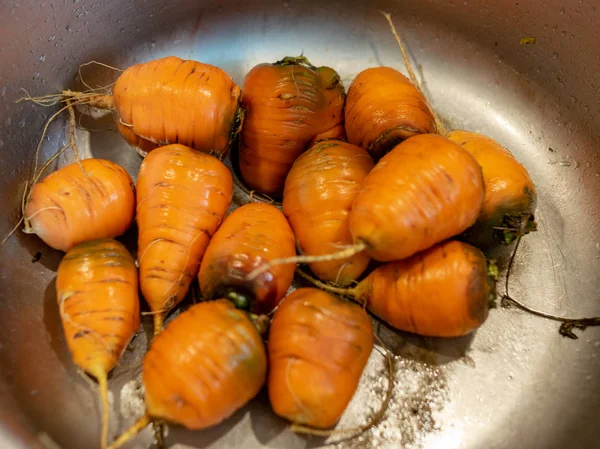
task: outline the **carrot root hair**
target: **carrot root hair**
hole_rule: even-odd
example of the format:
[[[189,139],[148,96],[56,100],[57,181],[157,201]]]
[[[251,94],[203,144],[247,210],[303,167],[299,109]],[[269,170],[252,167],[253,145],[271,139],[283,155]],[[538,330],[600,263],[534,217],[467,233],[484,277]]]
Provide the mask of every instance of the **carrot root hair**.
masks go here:
[[[420,92],[424,95],[421,88],[420,84],[416,77],[409,59],[407,52],[401,39],[397,32],[392,19],[391,14],[380,10],[381,13],[386,19],[389,25],[391,31],[395,38],[401,52],[404,62],[404,64],[409,74],[411,81]],[[432,107],[431,111],[434,117],[438,134],[442,136],[446,134],[446,130],[444,125],[442,121]]]
[[[108,445],[107,449],[116,449],[120,447],[129,441],[133,438],[151,422],[150,414],[146,413],[135,423],[119,437],[109,446]]]
[[[368,247],[365,243],[359,242],[335,253],[320,255],[305,255],[290,257],[275,259],[258,267],[247,275],[246,280],[251,281],[263,273],[271,269],[273,266],[285,264],[291,264],[323,262],[345,259],[363,251]]]
[[[334,442],[337,443],[355,438],[378,424],[384,416],[388,409],[392,396],[394,384],[394,363],[393,358],[388,348],[375,333],[374,336],[382,349],[375,347],[385,358],[386,366],[386,371],[388,378],[388,384],[385,396],[378,411],[370,418],[366,424],[352,428],[330,429],[318,429],[303,425],[297,424],[292,424],[290,429],[294,432],[313,436],[326,437],[341,435],[347,435],[349,436]]]
[[[325,291],[343,296],[355,297],[353,288],[346,288],[340,287],[326,283],[312,276],[300,269],[296,269],[296,273],[303,278],[315,286]]]

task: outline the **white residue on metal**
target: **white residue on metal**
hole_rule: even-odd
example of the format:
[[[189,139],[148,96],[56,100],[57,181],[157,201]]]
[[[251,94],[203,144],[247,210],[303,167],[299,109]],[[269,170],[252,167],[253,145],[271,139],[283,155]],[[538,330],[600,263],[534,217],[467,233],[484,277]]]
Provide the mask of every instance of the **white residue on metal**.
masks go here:
[[[123,386],[120,393],[120,412],[122,419],[127,421],[137,419],[143,415],[145,411],[144,400],[144,388],[141,377],[128,381]]]
[[[422,447],[426,437],[441,430],[445,418],[442,413],[448,401],[448,387],[444,370],[439,366],[417,360],[411,357],[394,356],[394,383],[392,397],[388,408],[384,416],[377,425],[352,440],[343,441],[340,437],[331,437],[332,447],[339,449],[354,447],[363,447],[387,449],[397,448],[416,449]],[[387,390],[388,378],[385,359],[377,350],[373,350],[368,364],[363,373],[357,391],[337,427],[338,429],[359,427],[364,424],[379,410]]]

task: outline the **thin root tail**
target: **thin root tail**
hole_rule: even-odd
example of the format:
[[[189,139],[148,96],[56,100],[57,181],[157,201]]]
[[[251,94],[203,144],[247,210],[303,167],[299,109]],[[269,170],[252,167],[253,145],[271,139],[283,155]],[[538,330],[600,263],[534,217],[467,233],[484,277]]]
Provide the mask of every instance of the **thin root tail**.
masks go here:
[[[99,392],[102,404],[102,417],[101,440],[101,448],[106,449],[108,442],[109,420],[109,416],[110,408],[109,404],[108,395],[107,374],[105,373],[95,375],[99,385]]]
[[[151,422],[150,415],[147,413],[143,416],[124,433],[111,444],[107,449],[116,449],[120,447],[129,441],[133,438]]]

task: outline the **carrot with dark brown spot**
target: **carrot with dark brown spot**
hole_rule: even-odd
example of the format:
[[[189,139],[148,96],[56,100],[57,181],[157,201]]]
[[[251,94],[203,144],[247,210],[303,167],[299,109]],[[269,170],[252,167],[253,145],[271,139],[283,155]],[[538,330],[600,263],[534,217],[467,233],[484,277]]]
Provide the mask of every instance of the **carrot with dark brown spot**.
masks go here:
[[[390,67],[377,67],[367,69],[358,74],[348,90],[345,112],[345,127],[348,138],[348,142],[360,146],[369,152],[374,159],[378,159],[400,142],[414,135],[436,132],[436,125],[434,115],[426,99],[417,86],[401,73]]]
[[[469,334],[478,328],[487,318],[490,305],[495,299],[495,283],[497,272],[495,265],[488,262],[483,254],[476,248],[466,243],[450,240],[404,260],[388,263],[377,268],[354,288],[346,289],[331,286],[307,277],[314,283],[325,290],[351,297],[364,304],[371,312],[397,329],[431,337],[455,337]]]
[[[314,66],[303,56],[296,58],[287,57],[275,64],[261,64],[253,68],[246,76],[243,87],[242,105],[246,112],[246,117],[240,136],[239,159],[239,168],[243,180],[249,188],[276,198],[282,194],[285,179],[296,158],[313,143],[319,140],[344,136],[343,113],[345,93],[338,74],[331,68]]]
[[[240,207],[230,214],[212,238],[203,257],[198,277],[201,292],[204,299],[214,299],[224,297],[232,300],[238,307],[251,310],[255,313],[270,313],[287,293],[294,276],[294,267],[290,265],[278,265],[249,282],[247,275],[258,266],[280,257],[289,257],[295,255],[294,235],[283,213],[271,204],[251,203]]]

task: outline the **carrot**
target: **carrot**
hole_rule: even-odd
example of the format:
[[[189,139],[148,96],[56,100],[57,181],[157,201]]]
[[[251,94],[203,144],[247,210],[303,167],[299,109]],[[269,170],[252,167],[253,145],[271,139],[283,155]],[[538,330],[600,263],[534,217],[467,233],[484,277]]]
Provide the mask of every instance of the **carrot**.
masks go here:
[[[436,132],[436,125],[433,113],[425,97],[413,83],[401,73],[390,67],[377,67],[367,69],[358,74],[348,90],[345,112],[345,124],[348,142],[360,146],[369,152],[374,159],[378,159],[404,139],[419,134]]]
[[[247,276],[251,279],[274,265],[293,263],[311,263],[344,259],[365,251],[368,256],[379,261],[402,260],[445,240],[461,233],[473,225],[483,205],[484,191],[481,168],[472,156],[458,145],[443,137],[432,134],[421,134],[405,140],[382,158],[365,178],[360,191],[353,202],[349,217],[349,225],[354,243],[346,248],[335,253],[320,255],[307,255],[277,259],[254,270]]]
[[[63,251],[67,251],[77,244],[90,240],[115,237],[125,232],[133,222],[135,197],[133,180],[124,169],[111,161],[99,159],[86,159],[66,166],[52,173],[34,186],[28,196],[24,214],[25,233],[36,234],[50,247]]]
[[[267,367],[267,359],[261,336],[243,311],[237,310],[227,299],[199,303],[177,316],[153,342],[143,361],[143,381],[145,389],[146,414],[109,447],[114,449],[128,441],[155,417],[196,430],[214,426],[229,417],[257,394],[265,382]]]
[[[415,136],[403,142],[382,158],[364,180],[361,191],[354,200],[349,220],[350,229],[355,240],[365,245],[369,255],[379,261],[401,260],[462,232],[472,225],[478,216],[482,206],[484,194],[481,169],[473,157],[459,146],[440,136],[428,134]]]
[[[295,159],[314,142],[324,138],[344,137],[343,112],[345,93],[339,75],[329,67],[314,67],[305,57],[301,56],[296,58],[288,57],[274,64],[261,64],[253,68],[246,76],[243,87],[242,105],[246,112],[246,119],[240,135],[239,158],[239,169],[243,180],[249,188],[271,196],[280,196],[284,186],[284,181]]]
[[[295,256],[295,244],[294,235],[284,215],[274,206],[258,203],[250,203],[240,207],[229,215],[211,240],[203,258],[198,278],[203,299],[230,298],[239,308],[250,309],[256,313],[270,313],[286,294],[294,278],[294,267],[290,265],[279,265],[249,282],[246,278],[248,273],[258,266],[275,258]]]
[[[170,56],[129,67],[120,75],[109,94],[104,95],[93,92],[76,92],[65,90],[59,94],[30,99],[43,104],[54,104],[58,101],[82,104],[113,111],[116,119],[121,125],[119,130],[130,144],[135,145],[141,141],[135,140],[132,134],[159,146],[178,143],[221,157],[225,155],[239,131],[243,118],[243,111],[239,109],[240,90],[228,74],[218,67],[190,60],[183,60],[177,57]],[[132,133],[125,132],[123,127],[128,127]],[[144,141],[144,146],[150,145]]]
[[[485,187],[484,205],[475,225],[467,231],[465,238],[470,242],[482,248],[487,248],[501,243],[508,244],[513,242],[517,236],[525,234],[535,229],[534,214],[536,203],[536,191],[532,181],[526,169],[516,160],[510,152],[495,141],[480,134],[463,131],[451,131],[446,137],[464,148],[472,154],[482,168]]]
[[[489,248],[499,243],[510,244],[518,237],[536,229],[533,215],[536,204],[536,194],[534,185],[526,169],[514,158],[510,152],[494,140],[480,134],[459,130],[446,133],[440,120],[437,120],[439,133],[461,146],[471,153],[482,168],[485,188],[485,198],[481,213],[473,227],[466,231],[463,238],[481,248]],[[382,13],[386,19],[402,53],[405,65],[414,84],[419,87],[403,44],[388,13]]]
[[[114,240],[104,239],[79,244],[67,252],[59,265],[56,281],[57,298],[64,330],[64,334],[75,365],[98,380],[103,406],[101,446],[105,448],[107,444],[109,410],[107,384],[107,375],[116,365],[127,345],[140,326],[137,271],[133,259],[124,246]]]
[[[175,144],[162,147],[150,152],[142,164],[138,177],[137,220],[139,232],[138,243],[138,257],[141,291],[154,315],[155,333],[160,332],[163,320],[169,310],[181,301],[187,293],[190,284],[198,272],[200,261],[211,237],[220,225],[232,199],[232,177],[226,166],[216,158],[204,153],[197,152],[182,145]]]
[[[276,311],[271,324],[268,346],[269,365],[268,388],[271,405],[275,413],[295,423],[318,428],[328,428],[334,426],[351,400],[373,347],[373,332],[370,319],[364,310],[357,305],[314,288],[301,288],[290,294]]]
[[[397,329],[431,337],[455,337],[465,335],[475,330],[486,320],[490,305],[495,297],[495,280],[498,273],[495,265],[487,262],[485,256],[476,248],[466,243],[449,240],[402,261],[391,262],[378,267],[355,287],[348,289],[333,287],[315,280],[316,284],[328,291],[349,296],[366,305],[371,312]]]
[[[353,242],[348,223],[351,205],[359,190],[364,179],[374,166],[373,161],[366,151],[359,147],[337,140],[327,140],[316,144],[296,160],[286,180],[283,203],[283,211],[288,219],[300,246],[306,255],[321,255],[331,253]],[[356,279],[366,268],[370,259],[365,253],[358,253],[346,259],[309,264],[311,271],[320,279],[344,286]]]

